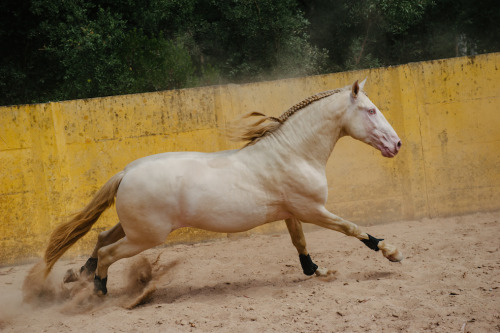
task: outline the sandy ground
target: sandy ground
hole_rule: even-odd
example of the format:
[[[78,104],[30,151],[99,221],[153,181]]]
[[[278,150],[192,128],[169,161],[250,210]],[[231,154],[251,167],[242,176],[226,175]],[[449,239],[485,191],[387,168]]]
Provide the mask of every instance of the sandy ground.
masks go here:
[[[500,212],[456,217],[410,221],[367,227],[366,231],[399,247],[407,258],[401,263],[391,263],[356,240],[332,231],[315,229],[306,233],[310,253],[316,264],[337,271],[329,278],[308,277],[302,274],[298,258],[287,234],[261,235],[188,245],[178,245],[149,250],[137,258],[122,260],[110,268],[107,297],[92,296],[91,285],[84,281],[62,284],[62,279],[67,269],[80,267],[86,258],[58,262],[43,291],[38,280],[32,276],[25,280],[34,264],[0,268],[0,330],[7,332],[309,332],[500,332]]]

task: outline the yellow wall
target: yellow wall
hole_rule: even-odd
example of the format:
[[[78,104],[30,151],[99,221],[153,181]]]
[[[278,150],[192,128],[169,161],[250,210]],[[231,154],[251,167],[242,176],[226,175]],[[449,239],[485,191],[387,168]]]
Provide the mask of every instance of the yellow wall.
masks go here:
[[[385,159],[372,148],[349,138],[340,139],[327,167],[330,190],[328,206],[336,214],[364,225],[395,220],[442,216],[500,209],[500,85],[500,53],[411,64],[402,66],[242,85],[231,85],[31,105],[0,107],[0,265],[42,255],[48,237],[54,226],[87,203],[92,195],[112,175],[137,158],[165,151],[197,150],[206,152],[239,147],[227,141],[221,133],[228,121],[245,112],[258,111],[277,116],[293,104],[315,93],[349,84],[358,79],[368,78],[366,88],[372,100],[386,116],[401,138],[404,146],[395,159]],[[71,254],[86,254],[93,245],[97,233],[116,223],[116,213],[110,208],[90,233],[74,247]],[[195,241],[227,235],[182,229],[169,237],[169,241]],[[263,232],[283,228],[283,223],[276,223],[256,231]]]

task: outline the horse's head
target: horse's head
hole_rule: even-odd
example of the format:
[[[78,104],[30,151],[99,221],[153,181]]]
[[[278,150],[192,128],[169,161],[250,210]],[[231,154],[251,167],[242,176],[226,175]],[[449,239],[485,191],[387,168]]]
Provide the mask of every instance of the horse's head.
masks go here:
[[[398,152],[401,146],[401,142],[397,134],[380,111],[361,90],[367,80],[365,79],[360,85],[357,80],[352,86],[350,93],[350,101],[346,111],[343,117],[343,131],[348,135],[356,139],[366,143],[380,150],[384,157],[394,157]]]

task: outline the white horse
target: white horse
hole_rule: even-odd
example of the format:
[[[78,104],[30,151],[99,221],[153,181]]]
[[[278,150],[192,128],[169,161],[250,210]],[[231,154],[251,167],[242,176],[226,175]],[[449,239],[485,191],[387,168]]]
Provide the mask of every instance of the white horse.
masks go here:
[[[395,247],[362,231],[358,226],[331,213],[325,208],[328,192],[325,168],[328,159],[338,139],[346,134],[380,150],[384,157],[395,157],[401,146],[400,139],[382,114],[362,90],[365,80],[360,84],[356,82],[351,86],[314,95],[291,108],[278,118],[270,117],[257,113],[247,114],[247,120],[256,115],[260,119],[243,128],[238,137],[250,141],[243,149],[210,153],[188,152],[175,152],[153,155],[134,161],[108,181],[85,208],[68,222],[57,227],[52,234],[45,255],[46,275],[65,251],[91,229],[103,211],[110,207],[115,200],[119,223],[112,228],[99,234],[97,243],[90,258],[80,271],[86,274],[94,274],[95,293],[105,294],[109,266],[120,259],[130,257],[164,242],[168,234],[179,228],[190,227],[225,233],[242,232],[273,221],[285,220],[294,245],[298,251],[304,274],[326,274],[313,263],[307,251],[301,222],[310,223],[356,237],[373,250],[380,250],[391,261],[400,261],[404,257]]]

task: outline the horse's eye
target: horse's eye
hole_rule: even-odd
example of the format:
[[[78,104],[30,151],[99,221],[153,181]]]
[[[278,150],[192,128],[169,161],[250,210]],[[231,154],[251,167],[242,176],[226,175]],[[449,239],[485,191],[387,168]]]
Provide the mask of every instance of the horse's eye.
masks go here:
[[[376,114],[376,110],[372,108],[373,109],[369,109],[368,112],[370,115],[375,115]]]

